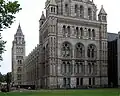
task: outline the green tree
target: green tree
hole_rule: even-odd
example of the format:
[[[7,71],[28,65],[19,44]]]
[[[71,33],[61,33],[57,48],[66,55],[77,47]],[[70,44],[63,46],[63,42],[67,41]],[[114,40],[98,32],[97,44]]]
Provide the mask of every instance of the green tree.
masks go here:
[[[5,48],[6,41],[2,40],[1,33],[0,34],[0,61],[3,60],[2,55],[3,52],[4,54]]]
[[[10,85],[12,77],[11,72],[9,72],[9,74],[8,72],[6,76],[8,77],[6,77],[7,89],[8,93],[10,90]]]
[[[10,28],[10,25],[14,22],[15,18],[15,14],[19,12],[21,10],[20,5],[19,3],[18,5],[18,1],[14,1],[4,0],[0,0],[0,30],[2,33],[3,29]],[[4,53],[5,49],[5,47],[6,41],[2,40],[2,37],[0,32],[0,60],[2,60],[2,53]]]
[[[7,84],[7,92],[11,91],[10,90],[10,84],[12,79],[12,75],[11,72],[7,72],[9,73],[2,75],[0,72],[0,85],[2,82],[6,82]]]
[[[0,82],[3,82],[3,76],[0,71]]]

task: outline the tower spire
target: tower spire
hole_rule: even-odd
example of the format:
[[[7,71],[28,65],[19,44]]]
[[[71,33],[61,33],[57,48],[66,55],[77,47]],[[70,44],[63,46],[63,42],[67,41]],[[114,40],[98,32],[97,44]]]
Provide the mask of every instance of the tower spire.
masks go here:
[[[20,35],[18,36],[23,35],[20,23],[20,21],[18,27],[16,34],[17,36]]]
[[[100,14],[107,15],[106,11],[104,9],[102,4],[101,7],[99,14],[100,16]]]
[[[100,11],[98,15],[98,20],[103,22],[107,22],[107,14],[104,9],[102,4],[101,7]]]
[[[40,20],[45,20],[46,19],[44,13],[44,11],[42,11],[42,14]]]

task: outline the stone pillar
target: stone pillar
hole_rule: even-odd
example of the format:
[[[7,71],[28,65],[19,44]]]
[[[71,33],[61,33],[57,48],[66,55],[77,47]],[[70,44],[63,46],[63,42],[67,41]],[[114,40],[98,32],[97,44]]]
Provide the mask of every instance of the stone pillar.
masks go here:
[[[58,76],[61,75],[62,70],[63,72],[62,68],[62,64],[61,60],[58,60]]]
[[[71,3],[71,16],[74,17],[75,15],[74,8],[75,8],[73,3],[72,5]]]
[[[72,74],[75,75],[75,62],[76,61],[72,60]]]
[[[84,14],[84,18],[87,19],[88,19],[88,7],[86,6],[84,6],[84,11],[85,9]]]
[[[88,65],[86,60],[85,62],[85,73],[84,73],[86,77],[88,74]]]

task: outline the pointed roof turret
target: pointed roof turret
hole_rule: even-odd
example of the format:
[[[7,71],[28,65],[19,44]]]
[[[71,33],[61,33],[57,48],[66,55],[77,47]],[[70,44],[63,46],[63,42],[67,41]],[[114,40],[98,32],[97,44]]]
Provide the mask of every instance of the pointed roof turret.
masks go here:
[[[42,14],[40,20],[45,20],[46,19],[44,13],[44,11],[42,11]]]
[[[20,24],[20,22],[17,30],[17,31],[15,35],[19,36],[23,35],[22,30]]]
[[[107,15],[107,14],[104,9],[102,4],[99,14],[99,15],[104,14],[102,15]]]
[[[57,5],[56,1],[54,0],[49,0],[50,3],[48,4],[53,5]]]

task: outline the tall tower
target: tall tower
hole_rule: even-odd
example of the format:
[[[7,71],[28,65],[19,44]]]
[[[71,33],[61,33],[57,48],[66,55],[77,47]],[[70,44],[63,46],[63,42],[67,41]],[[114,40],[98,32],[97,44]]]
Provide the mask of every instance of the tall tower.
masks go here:
[[[20,24],[19,24],[16,34],[14,35],[14,39],[12,43],[12,81],[14,84],[15,85],[22,85],[23,75],[23,61],[25,57],[25,41],[24,36],[22,32],[22,30]]]
[[[99,50],[100,48],[99,54],[100,52],[99,56],[100,62],[99,61],[100,67],[99,66],[100,70],[100,85],[104,85],[106,81],[107,82],[108,81],[106,77],[107,75],[108,77],[107,66],[108,66],[107,59],[108,54],[107,45],[107,14],[104,9],[102,4],[100,11],[98,15],[98,21],[100,22],[99,37]]]

